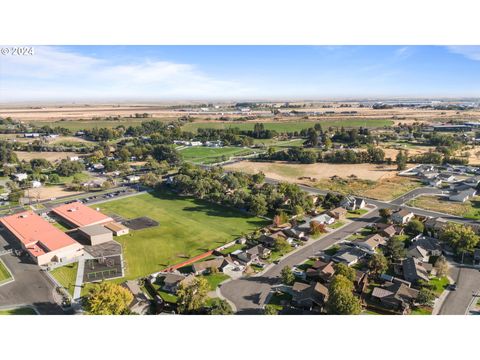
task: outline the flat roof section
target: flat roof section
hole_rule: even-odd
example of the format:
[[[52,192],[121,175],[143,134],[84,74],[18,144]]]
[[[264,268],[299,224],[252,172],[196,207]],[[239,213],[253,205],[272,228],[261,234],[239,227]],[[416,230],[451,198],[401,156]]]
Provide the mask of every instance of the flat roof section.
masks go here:
[[[113,232],[99,224],[93,224],[95,225],[91,225],[79,228],[78,230],[85,234],[89,236],[95,236],[107,234],[111,234]]]
[[[66,247],[74,244],[78,244],[76,241],[32,211],[31,210],[0,218],[0,222],[22,243],[32,256],[37,257],[46,253]]]
[[[75,202],[73,203],[61,205],[52,209],[53,212],[75,226],[80,227],[97,224],[100,224],[113,221],[113,219],[104,214],[89,207],[80,202]]]

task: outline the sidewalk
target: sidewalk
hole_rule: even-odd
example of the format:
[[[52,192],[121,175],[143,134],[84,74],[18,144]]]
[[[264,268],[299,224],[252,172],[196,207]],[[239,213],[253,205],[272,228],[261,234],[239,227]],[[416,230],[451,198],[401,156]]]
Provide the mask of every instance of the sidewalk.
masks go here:
[[[442,293],[435,301],[432,311],[432,315],[439,315],[439,313],[442,307],[444,302],[449,294],[450,294],[450,290],[446,289],[442,292]],[[447,276],[448,279],[450,284],[454,283],[455,281],[449,276]]]
[[[72,300],[72,304],[73,302],[77,303],[77,301],[81,296],[81,292],[83,281],[84,270],[85,264],[85,259],[80,259],[78,262],[78,266],[74,291]]]

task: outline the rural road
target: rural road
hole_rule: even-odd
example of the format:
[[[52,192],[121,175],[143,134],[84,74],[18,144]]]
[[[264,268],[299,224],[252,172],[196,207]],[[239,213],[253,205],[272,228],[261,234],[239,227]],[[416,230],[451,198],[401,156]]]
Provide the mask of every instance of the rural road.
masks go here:
[[[280,283],[280,273],[282,268],[286,266],[290,267],[301,263],[319,251],[327,248],[369,224],[379,219],[378,210],[374,210],[360,218],[352,219],[352,222],[332,233],[327,235],[316,241],[302,247],[297,251],[288,256],[259,276],[253,276],[230,281],[221,285],[220,290],[221,294],[229,300],[234,303],[237,310],[237,314],[256,314],[261,312],[267,296],[270,292],[273,286]]]

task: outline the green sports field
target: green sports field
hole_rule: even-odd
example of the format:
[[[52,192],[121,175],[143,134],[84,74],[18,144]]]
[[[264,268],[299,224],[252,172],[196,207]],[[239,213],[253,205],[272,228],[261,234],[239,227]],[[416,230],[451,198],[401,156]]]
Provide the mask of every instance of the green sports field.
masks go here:
[[[198,200],[178,196],[169,192],[163,191],[152,194],[144,194],[100,204],[100,210],[107,214],[118,214],[126,219],[147,216],[159,222],[159,226],[135,231],[131,230],[130,234],[115,239],[123,245],[124,257],[126,261],[126,277],[132,279],[144,276],[181,262],[233,240],[241,235],[252,231],[267,224],[264,220],[243,213],[236,210]]]
[[[187,147],[180,150],[179,151],[185,161],[186,161],[198,164],[207,164],[219,162],[226,160],[233,156],[243,156],[253,154],[254,152],[253,150],[240,147],[231,147],[213,148],[201,146],[195,147]]]
[[[388,126],[393,125],[393,121],[389,120],[375,119],[346,119],[344,120],[330,120],[308,121],[291,121],[263,122],[265,129],[271,130],[275,130],[279,132],[292,132],[313,127],[315,123],[320,123],[324,128],[333,127],[343,127],[347,128],[352,127],[367,127],[371,128]],[[253,130],[255,121],[243,122],[232,122],[194,122],[186,124],[182,128],[182,130],[195,132],[200,128],[212,128],[216,129],[237,128],[241,130]]]

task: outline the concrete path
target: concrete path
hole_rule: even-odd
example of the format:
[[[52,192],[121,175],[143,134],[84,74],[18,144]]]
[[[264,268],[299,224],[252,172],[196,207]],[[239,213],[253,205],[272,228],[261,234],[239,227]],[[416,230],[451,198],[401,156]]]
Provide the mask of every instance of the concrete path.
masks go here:
[[[81,296],[81,291],[83,283],[83,279],[85,263],[85,259],[81,258],[78,262],[78,266],[76,279],[74,291],[73,296],[73,301],[76,302]]]

